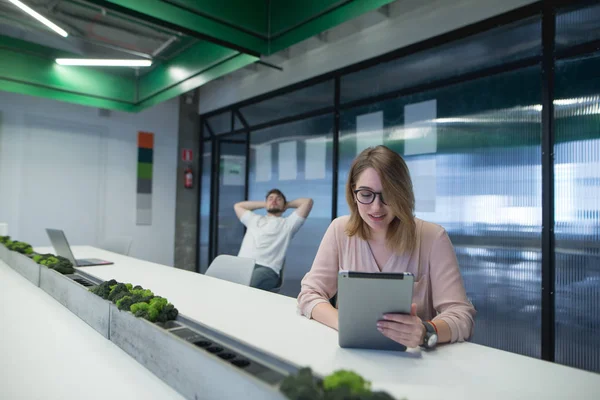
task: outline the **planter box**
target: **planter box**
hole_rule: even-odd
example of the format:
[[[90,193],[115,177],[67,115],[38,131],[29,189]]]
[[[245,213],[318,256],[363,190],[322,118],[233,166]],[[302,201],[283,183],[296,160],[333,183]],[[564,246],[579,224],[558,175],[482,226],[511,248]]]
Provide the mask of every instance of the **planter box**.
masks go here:
[[[268,384],[230,363],[202,349],[149,321],[136,317],[129,312],[121,311],[111,302],[110,307],[110,340],[143,365],[163,381],[188,399],[263,399],[284,400],[285,396],[274,386]]]
[[[9,259],[8,259],[10,251],[2,244],[0,244],[0,260],[3,261],[8,264],[9,263]]]
[[[7,263],[10,267],[16,271],[35,285],[39,287],[40,273],[40,265],[28,257],[20,253],[13,251],[9,251],[9,254]]]
[[[5,258],[8,265],[31,282],[43,290],[106,338],[110,340],[172,388],[188,399],[219,400],[226,398],[245,399],[287,400],[277,387],[287,372],[293,369],[288,366],[284,368],[263,355],[219,338],[218,333],[194,324],[183,317],[159,326],[125,311],[121,311],[112,303],[90,292],[89,288],[73,280],[82,277],[77,274],[63,275],[35,262],[27,256],[11,251],[0,245],[0,256]],[[89,281],[94,279],[84,278]]]
[[[105,337],[109,339],[109,306],[111,303],[92,293],[85,287],[66,276],[44,266],[40,266],[40,274],[39,287],[60,303]]]

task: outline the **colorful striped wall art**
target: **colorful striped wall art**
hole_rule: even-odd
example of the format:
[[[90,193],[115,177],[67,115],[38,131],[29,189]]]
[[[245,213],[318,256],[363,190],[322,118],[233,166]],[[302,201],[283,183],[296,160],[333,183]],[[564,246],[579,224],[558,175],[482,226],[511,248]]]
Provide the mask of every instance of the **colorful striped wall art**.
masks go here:
[[[152,187],[154,134],[146,132],[138,132],[138,152],[137,175],[137,196],[136,209],[137,207],[136,222],[137,225],[152,225]]]

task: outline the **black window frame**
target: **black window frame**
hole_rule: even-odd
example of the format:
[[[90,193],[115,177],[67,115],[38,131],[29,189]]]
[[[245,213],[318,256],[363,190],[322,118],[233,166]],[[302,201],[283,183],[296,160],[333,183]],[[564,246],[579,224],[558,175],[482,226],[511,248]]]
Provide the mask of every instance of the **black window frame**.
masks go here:
[[[332,220],[337,217],[340,113],[344,110],[414,93],[541,64],[540,84],[542,95],[542,227],[542,316],[541,359],[553,362],[555,357],[555,289],[554,198],[554,72],[556,61],[598,52],[600,43],[595,41],[555,51],[556,16],[558,12],[577,9],[598,3],[592,0],[549,0],[535,2],[508,12],[393,51],[386,54],[332,71],[273,91],[214,110],[200,116],[204,123],[200,126],[210,134],[203,141],[212,140],[213,162],[219,159],[219,143],[232,135],[247,133],[247,156],[249,152],[250,135],[254,131],[330,113],[333,117],[332,204]],[[340,103],[340,84],[342,76],[386,62],[473,36],[501,26],[519,22],[535,16],[542,17],[542,53],[525,59],[479,70],[465,74],[344,103]],[[333,102],[329,106],[251,126],[240,113],[241,108],[318,84],[329,80],[334,80]],[[217,239],[215,227],[218,221],[218,189],[211,193],[210,261],[214,259]],[[206,120],[225,112],[231,112],[231,132],[214,134]],[[248,186],[249,156],[246,160],[246,201],[248,196]],[[218,178],[219,167],[212,166],[212,183]],[[235,116],[242,122],[243,128],[235,129]],[[200,223],[198,223],[198,234],[200,234]]]

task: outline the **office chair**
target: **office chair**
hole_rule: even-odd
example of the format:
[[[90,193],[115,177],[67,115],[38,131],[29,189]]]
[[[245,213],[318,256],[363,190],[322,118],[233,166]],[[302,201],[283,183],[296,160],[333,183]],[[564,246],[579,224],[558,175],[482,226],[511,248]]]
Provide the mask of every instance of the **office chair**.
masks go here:
[[[105,250],[120,254],[127,256],[129,255],[130,250],[132,242],[132,237],[120,236],[122,237],[112,237],[107,239],[102,243],[100,247]]]
[[[255,260],[253,259],[240,257],[229,255],[219,255],[212,262],[205,273],[205,275],[244,285],[249,286],[251,282],[252,276],[255,266]]]
[[[284,280],[285,260],[286,259],[284,259],[281,270],[279,275],[279,279],[277,287],[274,288],[269,291],[276,293],[279,293],[283,285],[284,281]]]

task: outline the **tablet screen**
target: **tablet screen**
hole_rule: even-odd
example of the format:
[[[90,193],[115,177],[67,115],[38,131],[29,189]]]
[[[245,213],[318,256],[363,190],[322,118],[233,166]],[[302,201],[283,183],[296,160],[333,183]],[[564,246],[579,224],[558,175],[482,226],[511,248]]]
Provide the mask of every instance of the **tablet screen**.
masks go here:
[[[414,276],[410,273],[372,273],[348,271],[340,271],[338,275],[338,293],[339,343],[340,347],[406,351],[406,347],[390,339],[377,330],[377,323],[385,313],[410,313],[413,293]]]

